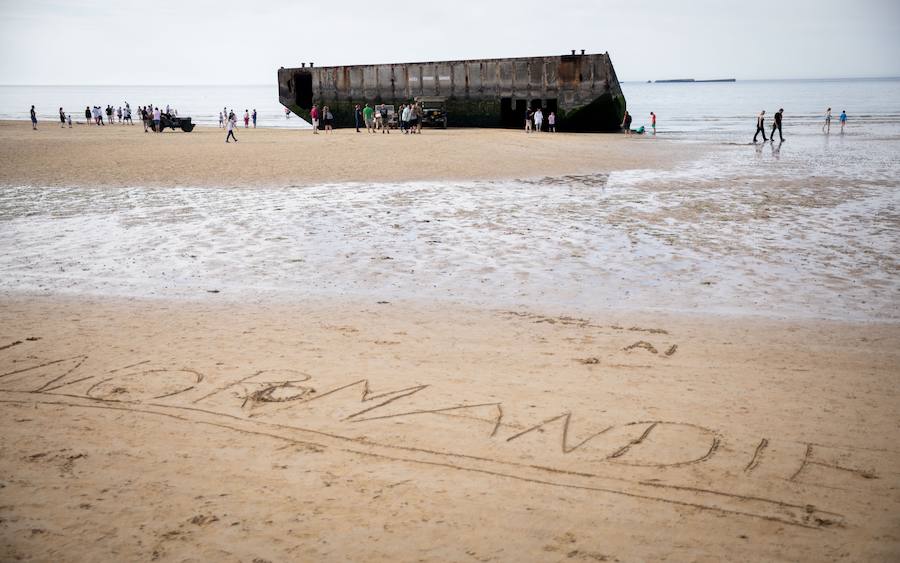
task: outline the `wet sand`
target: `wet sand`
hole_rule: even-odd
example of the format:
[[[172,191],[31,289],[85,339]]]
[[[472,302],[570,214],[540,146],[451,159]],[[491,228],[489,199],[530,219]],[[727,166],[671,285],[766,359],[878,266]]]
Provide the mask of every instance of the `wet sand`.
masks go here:
[[[0,185],[69,186],[280,186],[325,183],[516,178],[652,167],[667,167],[698,151],[696,147],[662,142],[644,142],[638,151],[633,144],[655,139],[633,139],[617,135],[535,134],[505,130],[426,130],[420,135],[356,133],[353,129],[340,129],[331,134],[313,135],[312,130],[236,129],[238,143],[226,144],[224,130],[199,126],[190,133],[168,130],[161,134],[145,133],[140,123],[133,126],[114,125],[102,127],[82,125],[61,129],[58,123],[40,123],[37,132],[26,122],[0,121]]]
[[[368,561],[896,561],[900,556],[900,449],[896,445],[900,417],[895,190],[891,163],[871,177],[812,177],[810,160],[757,161],[700,145],[596,135],[533,138],[511,131],[434,131],[418,137],[358,138],[349,130],[324,139],[305,131],[238,131],[239,146],[226,145],[216,129],[145,137],[140,126],[31,131],[27,123],[0,123],[0,234],[8,243],[0,267],[0,560]]]

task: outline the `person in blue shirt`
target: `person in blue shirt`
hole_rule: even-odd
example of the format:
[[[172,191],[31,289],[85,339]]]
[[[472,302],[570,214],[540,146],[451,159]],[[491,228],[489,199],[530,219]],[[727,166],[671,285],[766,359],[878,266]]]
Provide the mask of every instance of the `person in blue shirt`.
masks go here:
[[[842,114],[841,112],[839,119],[840,123],[840,133],[843,134],[844,132],[844,128],[847,122],[847,115],[845,110],[842,110]]]

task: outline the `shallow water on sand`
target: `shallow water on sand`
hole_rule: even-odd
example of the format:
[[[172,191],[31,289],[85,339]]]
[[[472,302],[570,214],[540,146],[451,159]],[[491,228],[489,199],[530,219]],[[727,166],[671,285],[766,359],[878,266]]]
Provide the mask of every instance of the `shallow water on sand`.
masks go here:
[[[0,188],[0,233],[6,244],[0,260],[0,291],[241,300],[345,296],[384,301],[403,299],[448,300],[476,305],[581,312],[620,308],[852,319],[899,320],[900,188],[898,181],[900,142],[895,139],[861,148],[848,139],[788,144],[724,147],[674,171],[627,171],[602,175],[487,182],[352,184],[273,188]]]

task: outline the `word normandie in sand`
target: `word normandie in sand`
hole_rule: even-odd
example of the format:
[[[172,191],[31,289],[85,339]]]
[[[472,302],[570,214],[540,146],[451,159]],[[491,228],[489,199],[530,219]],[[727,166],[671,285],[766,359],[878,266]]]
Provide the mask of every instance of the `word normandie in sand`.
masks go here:
[[[879,474],[896,461],[889,452],[808,442],[781,441],[751,434],[726,436],[717,430],[693,422],[658,420],[634,420],[602,425],[567,411],[522,425],[513,405],[474,398],[448,403],[432,399],[430,393],[441,391],[425,384],[413,384],[394,389],[379,389],[365,377],[352,377],[320,387],[311,374],[291,369],[249,371],[243,376],[215,381],[192,367],[174,367],[161,360],[140,360],[109,370],[92,365],[88,355],[0,364],[0,402],[56,405],[77,409],[110,409],[140,416],[161,416],[177,419],[187,425],[210,425],[253,436],[264,436],[325,451],[329,449],[388,460],[484,474],[546,486],[617,495],[715,512],[729,517],[762,519],[812,529],[844,526],[849,515],[819,507],[836,487],[815,487],[823,471],[839,475],[847,489],[880,488]],[[20,346],[33,348],[39,339],[26,339],[0,346],[0,352]],[[456,434],[447,444],[466,444],[465,452],[442,447],[442,438]],[[698,474],[707,485],[697,487]]]
[[[560,131],[618,131],[626,108],[626,103],[608,53],[598,54],[576,54],[574,50],[569,55],[536,57],[320,67],[304,64],[299,68],[282,68],[278,70],[279,102],[307,121],[314,103],[331,109],[338,127],[354,126],[354,108],[356,104],[386,104],[396,106],[422,97],[443,99],[448,113],[448,125],[456,127],[497,127],[518,128],[523,126],[527,109],[542,108],[545,115],[556,112]]]

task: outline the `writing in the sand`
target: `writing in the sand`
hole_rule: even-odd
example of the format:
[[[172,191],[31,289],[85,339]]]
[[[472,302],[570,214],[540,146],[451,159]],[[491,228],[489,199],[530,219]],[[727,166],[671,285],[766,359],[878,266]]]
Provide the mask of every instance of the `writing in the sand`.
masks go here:
[[[372,424],[391,421],[390,434],[379,439],[416,445],[427,452],[429,432],[460,433],[460,439],[446,442],[469,445],[474,451],[442,452],[448,455],[470,456],[484,452],[510,460],[533,456],[534,451],[571,471],[591,472],[601,464],[607,467],[630,466],[633,472],[642,468],[671,469],[715,462],[715,469],[743,476],[762,475],[802,483],[807,475],[825,468],[865,481],[879,477],[871,457],[858,465],[852,462],[860,450],[805,442],[778,443],[766,437],[725,438],[718,430],[692,422],[646,419],[599,425],[568,410],[531,420],[501,401],[469,401],[435,405],[429,397],[430,386],[425,384],[375,390],[368,379],[358,379],[319,388],[310,374],[291,369],[261,370],[217,384],[196,369],[159,366],[146,359],[99,373],[86,371],[87,355],[76,355],[0,372],[0,390],[80,397],[100,402],[196,408],[242,417],[263,424],[323,425],[353,439],[364,426],[368,434]],[[441,421],[431,429],[428,420]]]

